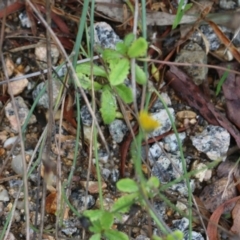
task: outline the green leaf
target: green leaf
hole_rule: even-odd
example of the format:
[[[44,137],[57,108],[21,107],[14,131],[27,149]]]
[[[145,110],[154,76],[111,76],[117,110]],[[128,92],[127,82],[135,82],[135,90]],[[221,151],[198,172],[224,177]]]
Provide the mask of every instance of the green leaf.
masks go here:
[[[123,84],[119,84],[121,85],[117,85],[115,88],[116,91],[122,100],[127,104],[131,103],[132,101],[133,103],[133,94],[131,89],[125,85]]]
[[[99,220],[97,220],[90,223],[92,223],[92,224],[89,228],[90,231],[94,233],[101,233],[102,229],[102,228],[101,224]]]
[[[110,124],[116,117],[116,108],[117,110],[116,100],[115,98],[110,91],[110,90],[105,88],[102,93],[101,98],[101,106],[100,110],[103,120],[105,124]]]
[[[104,236],[109,240],[129,240],[128,236],[124,233],[116,230],[108,229],[110,230],[106,230],[104,233]]]
[[[91,71],[92,71],[94,76],[107,77],[107,74],[105,70],[101,67],[94,64],[93,65],[92,67],[90,63],[85,63],[77,65],[76,70],[77,76],[80,73],[85,74],[89,76],[91,75]]]
[[[115,86],[123,83],[125,79],[126,79],[129,72],[130,64],[128,59],[124,58],[122,59],[120,59],[117,65],[111,66],[110,65],[111,69],[109,76],[109,81],[111,85]]]
[[[84,89],[89,90],[87,89],[92,89],[92,84],[90,78],[84,74],[80,73],[77,73],[77,75],[79,79],[79,83],[77,83],[78,87],[82,87]],[[100,90],[102,87],[102,85],[97,82],[94,82],[93,84],[94,90]]]
[[[95,209],[97,210],[85,210],[83,214],[84,216],[88,217],[91,222],[95,221],[100,219],[104,212],[103,210],[99,210]]]
[[[114,221],[114,217],[112,213],[105,211],[100,220],[101,222],[102,229],[110,229],[112,226]]]
[[[183,17],[184,13],[192,7],[192,6],[191,2],[190,4],[185,4],[187,5],[183,8],[185,9],[182,9],[185,3],[184,3],[185,1],[184,0],[180,0],[178,7],[177,13],[172,26],[172,29],[175,29],[181,21],[182,17]]]
[[[147,78],[145,72],[141,69],[143,68],[140,68],[136,63],[135,67],[136,81],[138,84],[145,85],[147,81]]]
[[[112,212],[123,213],[124,213],[128,212],[132,204],[136,202],[139,193],[137,192],[135,193],[128,194],[124,196],[123,196],[118,199],[117,200],[112,207]]]
[[[124,44],[126,47],[130,47],[134,40],[135,36],[133,33],[130,33],[126,35],[124,39]]]
[[[218,84],[217,85],[216,91],[215,94],[217,97],[219,93],[220,93],[222,85],[223,85],[228,76],[229,72],[230,71],[225,71],[220,80]],[[230,66],[228,66],[228,69],[230,69]]]
[[[140,189],[139,188],[136,182],[133,180],[129,178],[126,178],[119,180],[116,185],[118,189],[119,190],[123,192],[130,192],[128,193],[136,192]]]
[[[123,42],[118,42],[116,45],[116,51],[122,55],[126,55],[127,53],[128,48],[127,47]]]
[[[95,233],[97,234],[92,235],[90,239],[91,240],[101,240],[101,234],[99,233]]]
[[[120,53],[113,49],[105,49],[102,56],[104,61],[109,62],[113,60],[118,60],[123,57],[122,56]]]
[[[183,240],[184,236],[184,234],[179,230],[177,230],[167,236],[166,239],[167,240]]]
[[[155,188],[158,189],[160,185],[160,183],[158,178],[154,176],[150,177],[151,178],[147,181],[147,185],[151,188]]]
[[[129,47],[128,52],[128,56],[131,58],[135,58],[143,56],[145,56],[147,52],[148,44],[146,40],[143,38],[141,37],[139,38],[133,42],[131,46]]]

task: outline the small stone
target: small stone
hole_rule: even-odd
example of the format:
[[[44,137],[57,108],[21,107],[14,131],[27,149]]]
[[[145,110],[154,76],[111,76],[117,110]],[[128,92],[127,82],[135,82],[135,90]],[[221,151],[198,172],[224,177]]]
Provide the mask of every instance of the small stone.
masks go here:
[[[15,96],[23,92],[23,90],[27,87],[28,83],[28,79],[25,78],[17,81],[10,82],[8,86],[8,94],[10,94],[10,88],[11,90],[13,95]],[[23,76],[23,74],[21,73],[19,73],[14,76],[16,77]]]
[[[11,166],[13,171],[17,174],[22,175],[24,174],[22,159],[22,156],[20,155],[18,155],[14,157],[13,156]]]
[[[42,106],[43,108],[48,109],[49,107],[48,87],[48,83],[46,83],[46,90],[40,98],[37,104],[38,106]],[[53,79],[52,81],[53,85],[53,102],[54,104],[58,96],[61,86],[61,82],[57,80]],[[33,99],[35,100],[38,96],[43,88],[44,88],[45,84],[43,81],[42,83],[38,84],[36,88],[32,93]]]
[[[101,169],[103,178],[106,180],[108,179],[111,173],[111,171],[110,170],[106,168],[103,168]]]
[[[21,126],[24,124],[27,117],[29,113],[29,110],[22,97],[19,96],[14,98],[16,106],[18,113],[19,121]],[[14,131],[18,132],[18,125],[17,118],[16,118],[12,102],[11,100],[5,107],[5,114],[10,123],[11,127]],[[33,115],[31,115],[31,116],[28,123],[31,124],[36,123],[36,117]]]
[[[159,143],[154,143],[149,149],[148,155],[148,159],[150,160],[151,165],[156,161],[157,161],[159,157],[160,157],[163,152],[162,148],[160,147],[163,147],[163,143],[161,142],[157,142]]]
[[[83,105],[85,106],[82,106],[80,111],[81,119],[83,124],[89,127],[92,125],[92,117],[87,106],[88,105]]]
[[[156,137],[170,130],[172,126],[168,115],[166,110],[164,109],[156,113],[154,113],[153,112],[152,117],[159,122],[160,126],[147,136],[152,137]],[[174,121],[175,121],[175,117],[174,110],[173,108],[168,108],[168,110],[170,113],[173,120]]]
[[[0,141],[1,143],[5,143],[6,139],[7,141],[8,136],[8,132],[4,130],[5,131],[1,131],[0,134]],[[0,108],[1,108],[1,107],[0,106]]]
[[[19,14],[19,18],[21,22],[22,27],[29,28],[31,27],[31,22],[28,17],[26,11],[24,11]]]
[[[6,58],[5,61],[6,68],[8,76],[8,77],[12,76],[13,73],[15,68],[13,61],[9,58]]]
[[[193,65],[189,66],[183,66],[179,67],[182,68],[192,79],[195,84],[198,85],[202,84],[206,77],[208,71],[207,67],[200,66],[198,67],[194,65],[197,64],[207,64],[207,56],[206,54],[198,44],[191,42],[190,43],[184,46],[184,47],[177,56],[175,60],[175,62],[185,63],[189,63]]]
[[[164,108],[162,101],[158,98],[155,102],[150,110],[151,113],[157,112],[161,109],[165,109]],[[171,100],[168,94],[164,92],[162,94],[161,92],[161,97],[162,97],[166,105],[169,107],[172,105]]]
[[[14,143],[16,142],[19,137],[17,136],[13,136],[15,137],[11,137],[7,139],[4,143],[4,146],[2,147],[7,148],[11,148]],[[20,140],[19,138],[18,143]]]
[[[35,49],[35,56],[38,63],[41,68],[46,69],[47,67],[47,51],[46,44],[40,42],[38,46]],[[57,62],[60,55],[60,53],[57,47],[53,44],[51,46],[51,57],[52,63],[54,66]]]
[[[175,134],[170,134],[172,135],[169,135],[163,139],[163,143],[164,143],[163,145],[165,150],[172,153],[177,153],[175,152],[179,151],[179,148],[176,136]],[[178,135],[180,139],[181,142],[183,142],[183,141],[186,137],[186,133],[184,132],[180,133],[178,133]]]
[[[153,165],[152,172],[153,175],[158,177],[161,183],[166,183],[175,179],[181,176],[183,173],[182,167],[182,163],[180,157],[172,154],[168,154],[168,157],[164,155],[161,155],[156,163]],[[171,161],[169,159],[170,157]]]
[[[187,229],[189,225],[189,221],[188,219],[184,217],[184,218],[178,220],[174,220],[172,221],[173,225],[174,228],[177,229],[178,229],[183,232],[183,231],[187,230]]]
[[[109,126],[109,131],[114,141],[118,143],[122,142],[123,139],[128,129],[124,121],[122,120],[117,119],[113,121]]]
[[[188,209],[186,205],[179,201],[177,201],[176,206],[177,209],[181,211],[186,211]]]
[[[207,166],[206,165],[202,163],[198,163],[196,160],[193,164],[193,170],[202,170],[195,174],[195,176],[198,180],[199,179],[200,182],[209,180],[211,178],[212,174],[212,170],[207,168]]]
[[[195,147],[196,147],[198,151],[205,153],[211,160],[220,160],[225,161],[227,153],[230,143],[230,134],[223,128],[219,126],[208,125],[201,133],[196,134],[196,135],[191,137],[192,142]]]
[[[181,160],[180,156],[171,154],[169,152],[168,157],[163,154],[161,155],[157,161],[153,164],[152,171],[152,175],[157,177],[160,181],[162,183],[167,183],[176,179],[180,177],[183,173],[182,163]],[[188,196],[188,191],[186,183],[183,181],[178,183],[174,184],[169,188],[173,190],[173,191],[177,191],[179,193],[184,196]],[[194,180],[190,180],[191,190],[193,192],[195,188]],[[187,163],[190,162],[188,161],[190,160],[186,159]],[[170,162],[169,158],[170,159],[172,160]]]
[[[167,205],[164,201],[155,201],[153,204],[155,210],[157,214],[163,218],[163,219],[167,219],[168,218],[166,213]]]
[[[69,237],[70,237],[78,231],[78,230],[74,221],[75,220],[68,219],[67,220],[63,220],[63,226],[61,230],[62,233]]]
[[[76,190],[74,192],[73,190],[69,198],[69,199],[73,206],[80,212],[84,211],[83,210],[91,208],[95,203],[95,200],[92,195],[85,195],[85,193],[84,191]]]
[[[94,44],[103,48],[108,48],[115,49],[116,44],[121,41],[121,40],[117,34],[114,31],[110,25],[105,22],[99,22],[94,24]]]
[[[88,185],[88,192],[92,194],[99,193],[99,186],[98,182],[90,181],[86,182],[88,181],[81,181],[81,184],[86,188]],[[105,189],[107,186],[108,185],[104,182],[101,182],[102,186],[101,184],[101,189]]]
[[[9,201],[9,197],[8,192],[3,185],[0,185],[0,201],[6,202]]]

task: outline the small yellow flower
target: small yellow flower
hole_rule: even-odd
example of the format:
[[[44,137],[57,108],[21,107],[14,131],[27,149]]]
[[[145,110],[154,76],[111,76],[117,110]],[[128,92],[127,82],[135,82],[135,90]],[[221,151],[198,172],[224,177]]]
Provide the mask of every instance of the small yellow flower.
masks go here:
[[[146,132],[150,132],[154,130],[160,126],[160,123],[151,116],[147,111],[143,110],[144,111],[140,111],[139,116],[139,122],[142,129]]]

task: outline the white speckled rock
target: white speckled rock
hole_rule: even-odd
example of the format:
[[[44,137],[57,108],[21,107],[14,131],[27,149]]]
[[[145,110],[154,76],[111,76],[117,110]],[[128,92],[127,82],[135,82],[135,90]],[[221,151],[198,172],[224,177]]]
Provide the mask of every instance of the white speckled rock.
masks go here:
[[[21,127],[24,124],[26,119],[29,112],[29,110],[23,99],[23,98],[18,96],[18,97],[15,98],[15,103],[18,111],[18,115]],[[5,107],[5,114],[10,123],[11,127],[14,131],[18,132],[18,124],[16,116],[13,108],[12,101],[10,101]],[[36,118],[33,114],[30,118],[29,123],[30,124],[36,123]]]
[[[109,126],[109,131],[112,137],[115,142],[120,143],[123,139],[123,138],[125,135],[128,129],[124,121],[117,119],[113,121]]]
[[[179,147],[177,141],[176,135],[174,134],[170,134],[172,135],[169,135],[163,139],[164,147],[164,149],[168,151],[169,152],[174,153],[178,151],[179,151]],[[186,133],[184,132],[178,134],[181,142],[186,138]]]
[[[172,181],[182,176],[183,172],[183,169],[181,160],[180,156],[168,153],[168,157],[163,154],[161,155],[157,161],[153,164],[152,171],[152,175],[158,177],[161,183],[167,183]],[[170,189],[177,192],[183,196],[188,196],[188,191],[186,183],[182,181],[171,186]],[[195,184],[193,180],[190,181],[191,191],[193,192],[195,188]],[[187,162],[188,164],[188,159],[185,159]]]
[[[230,144],[230,134],[223,128],[219,126],[208,125],[201,133],[196,134],[196,135],[191,137],[192,142],[194,146],[198,149],[198,151],[205,153],[211,160],[220,160],[224,161],[226,159],[226,155]]]
[[[151,137],[155,137],[160,135],[170,130],[172,126],[166,110],[164,109],[163,109],[158,112],[152,114],[152,117],[160,123],[161,125],[151,133],[147,136]],[[175,120],[175,116],[174,109],[172,108],[168,108],[169,111],[173,119],[174,122]]]
[[[160,146],[164,147],[163,146],[163,143],[161,142],[157,142],[159,143],[154,143],[149,149],[148,153],[148,157],[150,161],[151,164],[153,164],[153,162],[158,160],[158,159],[161,155],[163,152],[161,147]]]
[[[110,25],[105,22],[99,22],[94,24],[94,44],[97,45],[101,46],[103,48],[108,48],[115,49],[115,45],[119,42],[122,41],[119,37],[114,31]]]

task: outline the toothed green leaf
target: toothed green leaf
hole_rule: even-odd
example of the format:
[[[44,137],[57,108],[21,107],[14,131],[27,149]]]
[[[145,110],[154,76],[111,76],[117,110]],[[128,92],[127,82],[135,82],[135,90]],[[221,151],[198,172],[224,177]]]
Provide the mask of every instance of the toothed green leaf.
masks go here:
[[[83,63],[85,64],[81,64],[77,65],[76,69],[76,73],[79,74],[84,74],[89,76],[91,75],[91,71],[93,72],[93,76],[107,77],[106,70],[105,72],[104,68],[96,65],[94,64],[92,67],[90,63]]]
[[[123,83],[125,79],[126,79],[129,72],[130,64],[128,60],[129,59],[122,58],[124,59],[120,59],[118,63],[113,65],[110,65],[111,71],[110,69],[109,80],[111,85],[115,86]]]
[[[114,96],[112,94],[109,89],[105,88],[102,93],[101,98],[101,106],[100,110],[103,120],[105,124],[110,124],[116,117],[116,108],[117,110],[116,100]]]
[[[145,56],[147,52],[148,45],[145,39],[141,37],[137,39],[136,39],[129,48],[128,52],[128,56],[131,58],[135,58],[143,56]]]
[[[83,88],[84,89],[89,90],[87,89],[92,89],[92,83],[89,77],[84,74],[80,73],[77,73],[78,79],[79,79],[79,83],[77,83],[78,86]],[[93,84],[94,90],[100,90],[102,87],[102,85],[97,82],[94,82]]]
[[[128,104],[132,102],[133,102],[133,94],[131,89],[125,85],[123,84],[119,84],[121,85],[117,85],[115,88],[116,91],[120,97],[124,102]]]

